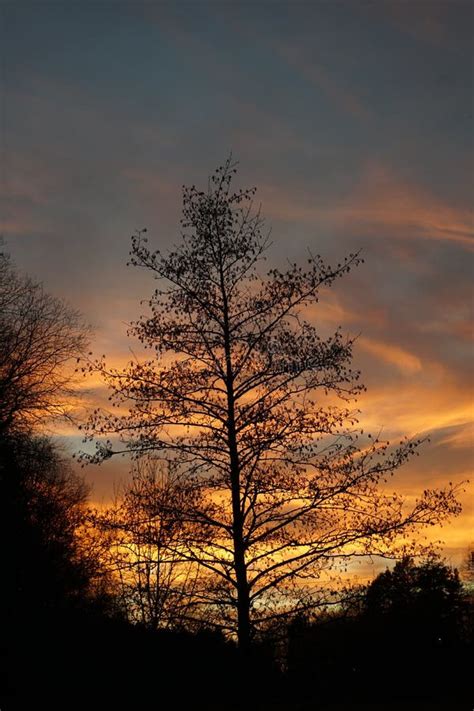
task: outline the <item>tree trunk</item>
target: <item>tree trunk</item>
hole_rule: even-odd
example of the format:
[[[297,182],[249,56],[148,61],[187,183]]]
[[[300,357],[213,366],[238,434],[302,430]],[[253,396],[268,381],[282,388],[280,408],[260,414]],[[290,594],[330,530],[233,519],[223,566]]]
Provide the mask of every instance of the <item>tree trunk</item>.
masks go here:
[[[245,559],[245,547],[243,533],[243,519],[240,498],[240,469],[235,429],[235,421],[233,395],[233,386],[228,391],[228,439],[230,459],[230,467],[232,503],[234,560],[237,588],[238,638],[239,647],[244,654],[248,652],[250,644],[250,602]]]
[[[235,420],[234,377],[232,366],[229,322],[228,315],[228,306],[222,271],[221,269],[221,284],[224,307],[224,344],[226,363],[227,417],[227,434],[230,462],[230,472],[232,503],[232,509],[234,561],[237,589],[238,641],[239,648],[245,657],[249,651],[251,638],[250,615],[250,600],[245,557],[245,546],[243,532],[243,514],[241,509],[240,492],[240,466],[237,442]]]
[[[239,648],[245,653],[248,651],[250,644],[250,604],[246,565],[245,560],[245,548],[243,539],[242,520],[242,516],[240,506],[240,484],[237,469],[237,474],[231,471],[232,483],[233,536],[234,550],[234,560],[237,588],[238,637]]]

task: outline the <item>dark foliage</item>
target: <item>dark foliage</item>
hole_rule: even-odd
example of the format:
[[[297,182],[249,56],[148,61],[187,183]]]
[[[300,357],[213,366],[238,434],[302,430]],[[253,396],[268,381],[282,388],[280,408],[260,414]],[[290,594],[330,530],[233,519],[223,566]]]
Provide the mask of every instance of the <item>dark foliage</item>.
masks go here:
[[[187,708],[198,703],[200,708],[230,708],[239,703],[239,693],[229,694],[230,683],[239,662],[235,645],[225,640],[221,633],[204,629],[194,634],[184,631],[153,630],[143,625],[130,623],[121,613],[113,598],[102,590],[100,563],[87,551],[83,550],[76,534],[84,519],[88,491],[83,482],[71,473],[49,440],[24,434],[0,437],[0,512],[2,524],[1,539],[8,542],[4,550],[0,610],[0,705],[2,710],[44,707],[49,709],[92,708],[96,703],[107,709],[124,708],[166,708],[170,705]],[[271,657],[257,648],[252,659],[252,675],[259,686],[251,698],[267,697],[267,686],[276,690],[279,674]]]
[[[2,539],[5,543],[3,551],[3,581],[0,594],[0,619],[2,631],[2,654],[6,688],[23,688],[23,681],[18,675],[28,668],[30,681],[35,668],[39,668],[57,629],[69,627],[69,621],[96,607],[105,610],[106,598],[94,594],[94,582],[98,569],[98,560],[82,554],[76,534],[83,520],[88,491],[81,479],[73,475],[48,439],[19,433],[0,436],[0,510]]]
[[[433,558],[418,566],[406,557],[391,570],[380,574],[361,597],[358,608],[324,616],[312,623],[302,620],[293,623],[289,629],[288,674],[292,688],[300,688],[305,702],[325,701],[334,703],[391,702],[402,705],[409,702],[434,702],[444,704],[447,709],[451,703],[467,702],[473,698],[469,667],[473,649],[472,623],[474,616],[473,601],[463,589],[456,572]]]

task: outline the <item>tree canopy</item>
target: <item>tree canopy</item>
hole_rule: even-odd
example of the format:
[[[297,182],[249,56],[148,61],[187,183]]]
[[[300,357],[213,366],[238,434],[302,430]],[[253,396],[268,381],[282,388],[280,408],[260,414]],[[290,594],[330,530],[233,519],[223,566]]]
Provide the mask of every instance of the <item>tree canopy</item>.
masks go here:
[[[87,330],[79,314],[62,301],[46,292],[41,284],[26,276],[21,275],[13,266],[9,257],[1,248],[0,243],[0,429],[20,429],[24,431],[50,418],[62,417],[67,414],[74,391],[72,387],[73,369],[69,367],[73,359],[83,354],[87,345]]]

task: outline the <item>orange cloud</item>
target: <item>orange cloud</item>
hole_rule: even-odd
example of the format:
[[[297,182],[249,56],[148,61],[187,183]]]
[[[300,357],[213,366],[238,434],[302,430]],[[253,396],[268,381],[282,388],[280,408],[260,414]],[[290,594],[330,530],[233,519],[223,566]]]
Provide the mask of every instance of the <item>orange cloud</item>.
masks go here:
[[[379,359],[396,366],[402,373],[413,374],[419,372],[422,368],[421,360],[418,357],[399,347],[369,338],[360,336],[357,340],[357,343],[362,349]]]
[[[402,182],[383,166],[372,164],[367,169],[347,205],[343,206],[342,214],[346,213],[346,219],[363,223],[376,229],[380,226],[389,226],[397,229],[397,235],[456,242],[472,249],[474,248],[474,228],[472,211],[465,209],[456,209],[436,199],[425,189],[419,186]]]
[[[460,392],[460,388],[448,382],[444,382],[442,377],[434,377],[432,382],[423,382],[422,377],[428,367],[424,363],[424,370],[414,384],[391,382],[384,383],[378,387],[369,387],[368,393],[360,398],[363,423],[371,429],[384,427],[397,434],[428,434],[454,426],[467,426],[473,421],[474,407],[470,391]]]
[[[472,448],[474,441],[474,421],[469,421],[456,428],[442,439],[440,443],[442,445],[447,445],[454,448]]]
[[[3,219],[0,224],[0,228],[3,235],[8,239],[9,236],[17,235],[21,235],[26,233],[38,231],[38,221],[32,218],[30,219],[23,217],[17,217],[10,219]]]
[[[352,231],[355,226],[372,236],[378,236],[382,229],[390,228],[394,238],[414,238],[452,242],[470,250],[474,250],[474,227],[472,211],[453,207],[437,199],[422,187],[403,182],[381,166],[369,165],[351,194],[341,201],[331,205],[318,203],[318,199],[310,195],[292,194],[290,190],[264,184],[258,191],[262,201],[264,214],[277,219],[315,223],[320,222]]]

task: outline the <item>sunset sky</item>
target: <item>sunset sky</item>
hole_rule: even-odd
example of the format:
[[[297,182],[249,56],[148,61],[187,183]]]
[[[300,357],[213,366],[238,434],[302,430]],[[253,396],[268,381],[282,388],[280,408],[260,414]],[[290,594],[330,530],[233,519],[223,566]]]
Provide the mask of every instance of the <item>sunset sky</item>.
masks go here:
[[[340,325],[347,334],[359,334],[354,356],[368,390],[361,403],[363,425],[394,440],[403,434],[431,436],[419,459],[397,475],[398,487],[411,496],[424,488],[470,477],[473,461],[472,287],[474,234],[471,205],[473,192],[472,55],[473,3],[456,1],[240,2],[51,2],[18,0],[1,4],[2,115],[1,120],[1,229],[16,266],[43,281],[47,290],[68,300],[95,328],[92,349],[118,363],[131,357],[125,324],[144,310],[139,303],[155,286],[147,274],[126,267],[131,233],[146,225],[150,242],[163,249],[178,241],[182,183],[207,186],[207,175],[232,152],[239,163],[239,185],[258,187],[257,197],[273,237],[270,263],[279,265],[305,258],[307,247],[334,262],[361,248],[366,263],[330,289],[313,318],[325,332]],[[473,488],[469,485],[463,498],[464,514],[440,532],[449,561],[457,564],[474,537]],[[111,496],[114,481],[125,474],[124,464],[112,462],[86,471],[96,502]],[[77,431],[60,430],[70,452],[81,446]],[[101,393],[90,391],[87,402],[95,402]]]

